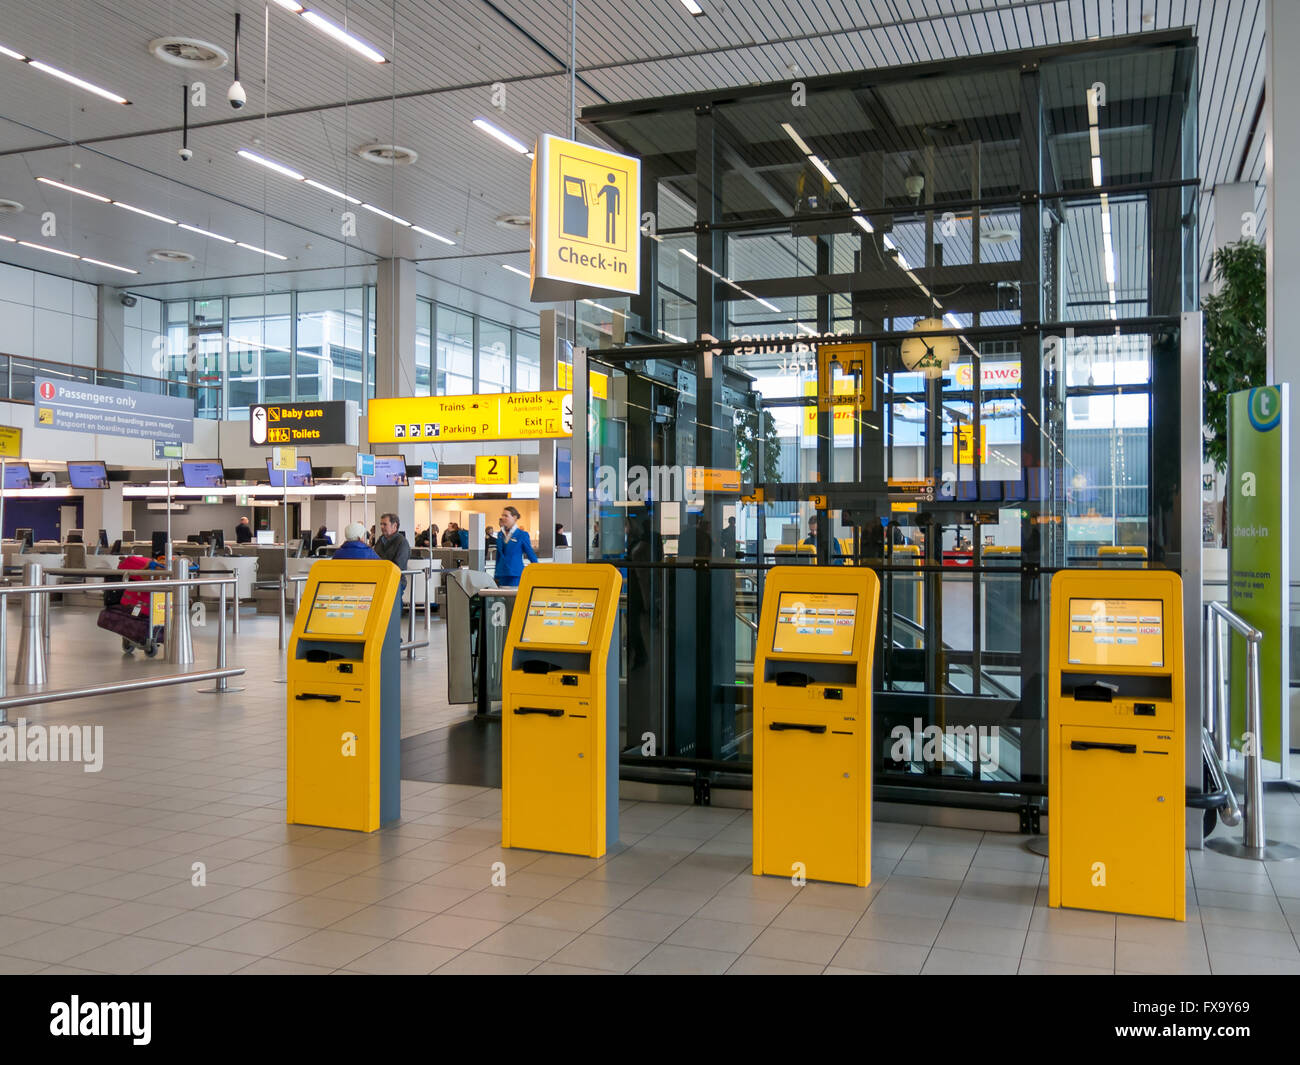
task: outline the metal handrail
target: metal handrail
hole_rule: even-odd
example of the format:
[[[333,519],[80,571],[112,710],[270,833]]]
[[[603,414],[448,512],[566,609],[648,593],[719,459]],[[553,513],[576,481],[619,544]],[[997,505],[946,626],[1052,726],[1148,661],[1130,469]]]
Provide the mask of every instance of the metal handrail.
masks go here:
[[[215,685],[211,692],[224,694],[231,690],[226,683],[229,677],[244,674],[245,668],[227,669],[226,611],[226,587],[237,584],[237,575],[195,579],[157,579],[152,574],[167,571],[71,571],[71,576],[83,572],[114,578],[100,583],[70,584],[0,585],[0,725],[7,721],[7,708],[194,682],[212,679]],[[216,669],[206,671],[166,675],[145,680],[7,696],[7,603],[10,595],[33,597],[56,594],[75,593],[103,595],[110,584],[130,585],[136,577],[146,575],[148,591],[211,585],[219,586],[219,614]],[[59,575],[63,568],[39,571]],[[188,625],[188,614],[183,623]]]
[[[409,614],[407,640],[401,643],[399,650],[407,653],[408,660],[415,660],[415,650],[428,647],[431,643],[431,597],[429,583],[435,570],[432,559],[426,559],[427,566],[399,570],[403,576],[425,576],[424,622],[425,638],[421,641],[415,641],[415,626],[414,581],[409,582]],[[279,647],[282,651],[286,645],[286,596],[288,584],[305,582],[310,576],[309,572],[287,576],[282,574],[280,578],[280,626]],[[295,594],[295,612],[300,597]]]
[[[1300,850],[1287,844],[1280,844],[1267,838],[1263,800],[1262,711],[1259,658],[1259,649],[1265,635],[1221,603],[1209,602],[1204,605],[1205,640],[1209,643],[1204,670],[1204,681],[1206,690],[1205,727],[1213,735],[1211,771],[1219,770],[1229,798],[1229,815],[1234,811],[1235,799],[1222,767],[1227,761],[1229,723],[1227,702],[1223,697],[1222,679],[1225,675],[1220,627],[1225,623],[1247,640],[1246,676],[1246,736],[1249,741],[1244,745],[1246,802],[1242,813],[1243,837],[1240,844],[1224,839],[1212,839],[1206,845],[1223,853],[1259,861],[1288,860],[1300,856]]]

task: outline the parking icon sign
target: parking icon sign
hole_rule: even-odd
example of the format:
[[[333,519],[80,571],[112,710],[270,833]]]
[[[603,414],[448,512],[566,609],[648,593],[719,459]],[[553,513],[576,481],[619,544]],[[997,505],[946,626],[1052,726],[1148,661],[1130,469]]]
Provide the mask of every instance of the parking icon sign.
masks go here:
[[[424,434],[426,438],[432,438],[440,435],[440,426],[435,423],[425,423],[424,430]]]
[[[396,424],[394,427],[394,437],[397,439],[404,439],[406,427],[405,424]]]

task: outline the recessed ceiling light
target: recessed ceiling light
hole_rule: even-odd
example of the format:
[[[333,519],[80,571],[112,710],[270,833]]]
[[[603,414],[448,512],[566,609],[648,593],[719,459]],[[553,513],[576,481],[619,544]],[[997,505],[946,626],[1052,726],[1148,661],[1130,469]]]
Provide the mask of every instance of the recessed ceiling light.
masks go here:
[[[531,276],[528,272],[508,264],[502,264],[504,269],[523,277],[531,280]]]
[[[156,58],[170,65],[191,69],[219,69],[227,65],[228,55],[220,46],[193,38],[169,36],[157,38],[148,42],[147,49]]]
[[[487,120],[482,118],[475,118],[472,124],[504,145],[521,154],[530,154],[530,149],[516,138]]]
[[[88,263],[121,272],[132,274],[138,274],[138,271],[103,261],[83,256],[81,260]]]
[[[281,261],[287,261],[287,256],[264,249],[241,241],[236,241],[236,245],[247,250],[253,251]]]
[[[71,259],[129,274],[139,274],[137,270],[95,259],[33,242],[17,239],[0,234],[0,240],[62,257]]]
[[[393,144],[380,144],[376,143],[364,145],[356,149],[357,156],[366,161],[377,165],[394,166],[403,166],[412,164],[418,160],[418,153],[413,149]]]
[[[36,181],[100,202],[107,203],[111,202],[107,197],[61,182],[45,177],[38,177]]]
[[[683,5],[690,14],[697,17],[704,14],[703,8],[694,0],[682,0]]]

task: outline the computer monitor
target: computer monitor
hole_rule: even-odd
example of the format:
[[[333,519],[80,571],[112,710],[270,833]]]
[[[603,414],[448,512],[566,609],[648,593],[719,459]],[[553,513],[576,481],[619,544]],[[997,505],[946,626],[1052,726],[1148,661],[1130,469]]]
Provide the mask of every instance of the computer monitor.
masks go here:
[[[110,545],[106,529],[98,529],[98,543],[101,548],[108,548]]]
[[[71,488],[78,490],[88,490],[107,489],[109,484],[105,463],[101,461],[90,461],[86,462],[67,462],[67,471]]]
[[[266,458],[270,486],[276,488],[285,488],[287,478],[287,487],[303,487],[310,486],[313,482],[313,472],[310,458],[306,456],[299,456],[297,460],[297,468],[293,471],[276,470],[273,466],[274,458]]]
[[[199,534],[189,534],[187,537],[187,542],[192,543],[197,545],[202,543],[202,540]]]
[[[210,545],[212,541],[212,534],[210,530],[201,530],[198,536],[198,542],[203,545]]]
[[[408,484],[405,456],[375,455],[375,475],[369,479],[369,484],[376,486],[399,486]]]
[[[31,547],[33,544],[33,530],[30,528],[17,528],[15,531],[15,537],[24,547]]]
[[[224,529],[219,528],[212,530],[212,539],[214,548],[220,550],[224,550],[225,546],[224,533]]]
[[[257,545],[270,546],[275,544],[274,533],[272,530],[257,530],[255,534]]]
[[[125,528],[122,533],[122,542],[129,543],[136,541],[136,530],[132,528]]]
[[[224,468],[220,460],[184,460],[181,464],[183,483],[186,488],[219,488],[225,486]]]
[[[65,542],[69,544],[84,544],[83,530],[79,529],[68,530]]]
[[[572,498],[572,449],[565,447],[556,447],[556,498]]]
[[[151,557],[156,558],[161,555],[165,555],[167,548],[167,533],[164,531],[156,531],[152,533],[151,552]]]
[[[32,488],[32,481],[30,467],[26,462],[10,462],[5,465],[3,488],[8,490]]]

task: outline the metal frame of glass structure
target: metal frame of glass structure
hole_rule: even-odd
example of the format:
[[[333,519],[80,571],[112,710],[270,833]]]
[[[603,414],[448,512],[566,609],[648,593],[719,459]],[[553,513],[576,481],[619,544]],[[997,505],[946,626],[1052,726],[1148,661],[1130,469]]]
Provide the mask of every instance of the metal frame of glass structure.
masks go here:
[[[702,802],[714,786],[747,786],[749,712],[746,664],[768,567],[786,562],[768,534],[813,505],[821,520],[807,539],[818,564],[870,564],[884,584],[874,706],[876,799],[1015,811],[1032,828],[1046,790],[1044,748],[1047,599],[1051,572],[1096,554],[1071,538],[1108,487],[1117,539],[1120,480],[1126,484],[1127,542],[1146,547],[1151,565],[1183,568],[1180,449],[1156,442],[1180,440],[1181,313],[1197,308],[1196,43],[1188,30],[1172,32],[586,109],[585,126],[642,161],[642,294],[579,304],[575,424],[592,426],[584,449],[575,441],[575,527],[587,520],[591,556],[615,562],[627,573],[623,778],[693,783]],[[843,418],[817,405],[814,336],[873,345],[869,367],[851,385],[870,398]],[[741,469],[748,506],[715,493],[681,502],[655,483],[655,469]],[[938,317],[925,349],[950,340],[971,369],[969,382],[914,372],[916,322]],[[1078,464],[1091,401],[1111,403],[1111,433],[1100,445],[1128,449],[1106,467]],[[1010,476],[970,457],[963,467],[954,438],[980,441],[999,421],[1007,425]],[[998,770],[957,750],[950,739],[998,727],[1007,753]],[[815,372],[777,397],[764,395],[758,380],[778,352]],[[937,758],[891,754],[891,736],[919,725],[942,732]],[[652,488],[611,500],[596,491],[602,475],[646,467]],[[1015,383],[985,382],[985,365],[1019,365]],[[816,427],[790,440],[768,424],[793,418]],[[992,527],[1014,540],[1001,555],[982,550]],[[585,389],[589,368],[610,378],[605,399]],[[1095,376],[1087,352],[1109,353],[1111,370]],[[901,525],[915,537],[920,557],[897,549]],[[1123,434],[1118,407],[1143,431]],[[753,537],[729,521],[741,509]]]

